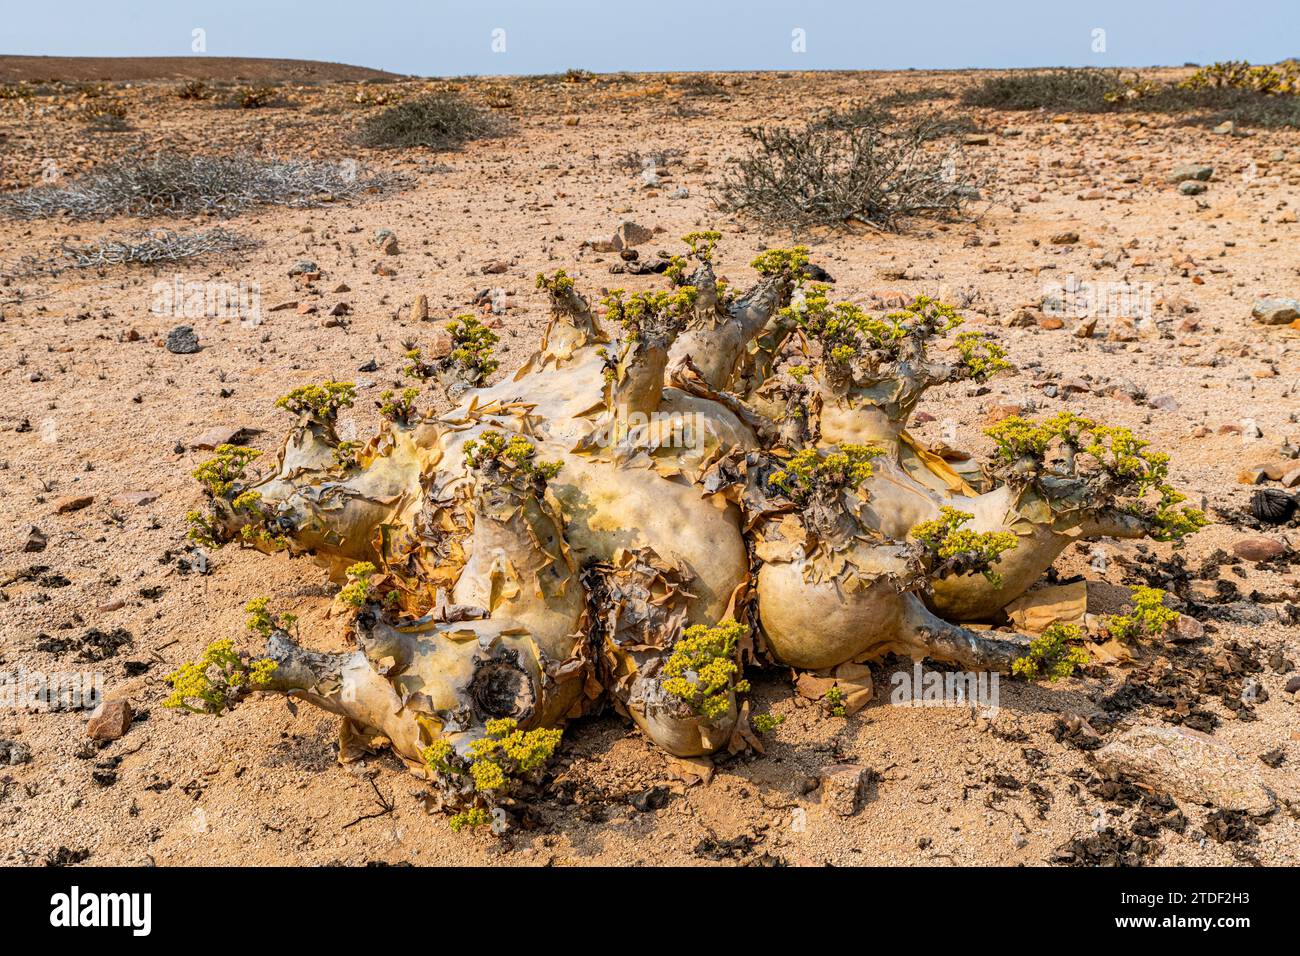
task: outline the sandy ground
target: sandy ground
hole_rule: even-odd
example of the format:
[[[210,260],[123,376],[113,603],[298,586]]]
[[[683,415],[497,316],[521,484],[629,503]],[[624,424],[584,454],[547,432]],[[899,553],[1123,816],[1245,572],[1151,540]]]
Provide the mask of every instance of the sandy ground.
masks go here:
[[[1211,690],[1195,694],[1194,708],[1218,717],[1214,733],[1280,794],[1297,793],[1300,738],[1295,695],[1283,692],[1300,640],[1286,608],[1300,602],[1300,568],[1287,560],[1222,567],[1241,597],[1201,615],[1213,633],[1198,649],[1151,648],[1136,666],[1099,668],[1051,687],[1004,681],[995,717],[952,708],[905,709],[888,704],[889,675],[912,664],[892,659],[876,668],[877,700],[851,718],[833,718],[794,694],[788,672],[753,673],[756,708],[786,717],[761,755],[720,760],[712,783],[686,785],[651,744],[612,713],[580,720],[566,733],[552,796],[535,807],[537,827],[504,838],[454,834],[418,800],[423,785],[390,756],[338,767],[335,718],[304,705],[292,714],[282,700],[254,699],[218,721],[163,710],[163,676],[218,636],[243,637],[243,602],[261,594],[299,616],[312,644],[330,648],[329,585],[312,565],[225,548],[203,574],[183,565],[184,514],[201,501],[190,471],[207,455],[188,446],[212,426],[246,426],[252,446],[272,452],[289,423],[272,401],[293,386],[331,378],[357,380],[363,397],[341,428],[366,438],[378,424],[370,397],[399,382],[406,342],[428,342],[436,326],[408,321],[405,304],[423,292],[436,320],[468,310],[480,289],[503,288],[501,373],[510,373],[537,343],[546,312],[532,276],[563,266],[585,291],[656,286],[656,280],[608,275],[613,258],[581,247],[626,219],[665,231],[649,249],[696,228],[721,229],[720,273],[745,286],[756,251],[791,239],[719,212],[710,192],[747,125],[807,120],[811,111],[898,90],[958,90],[968,74],[625,76],[575,84],[550,80],[472,81],[465,90],[514,121],[511,134],[452,153],[363,151],[348,142],[363,111],[350,84],[288,91],[291,107],[245,111],[177,100],[166,83],[125,90],[133,132],[92,134],[66,110],[6,103],[0,116],[1,188],[35,184],[51,160],[66,178],[139,147],[323,158],[406,173],[412,188],[355,204],[300,211],[260,208],[226,224],[263,243],[249,254],[164,269],[121,268],[0,284],[0,670],[101,670],[110,696],[127,696],[140,715],[126,736],[100,749],[87,741],[85,713],[0,710],[0,737],[31,758],[0,769],[0,861],[13,865],[79,859],[98,864],[544,863],[1040,864],[1066,842],[1108,825],[1126,840],[1143,812],[1132,793],[1105,787],[1059,723],[1083,714],[1106,739],[1135,724],[1162,724],[1171,711],[1148,703],[1100,718],[1099,702],[1132,678],[1186,653],[1194,671],[1238,641],[1263,692],[1242,711]],[[1198,580],[1215,551],[1260,534],[1300,546],[1300,531],[1250,528],[1239,470],[1300,444],[1300,332],[1251,322],[1254,298],[1300,295],[1300,139],[1294,131],[1225,136],[1163,118],[966,112],[945,98],[901,108],[966,116],[989,143],[963,148],[961,162],[993,172],[992,203],[979,222],[803,236],[843,297],[873,305],[920,292],[942,295],[1005,344],[1020,369],[980,390],[954,385],[926,396],[916,434],[987,454],[986,417],[996,405],[1075,410],[1136,429],[1173,454],[1173,478],[1219,520],[1176,552]],[[1206,808],[1182,802],[1183,832],[1159,827],[1149,858],[1164,864],[1300,864],[1300,822],[1283,807],[1244,840],[1216,841]],[[1125,332],[1123,323],[1103,316],[1092,339],[1015,320],[1068,278],[1138,286],[1151,294],[1159,337]],[[1089,548],[1066,550],[1055,571],[1090,579],[1090,611],[1113,612],[1172,546],[1105,542],[1106,570],[1092,567]],[[259,285],[263,322],[153,314],[153,284],[181,279]],[[64,237],[96,238],[140,223],[0,222],[0,262],[48,252]],[[817,776],[840,761],[875,771],[863,809],[844,819],[823,804]],[[1192,198],[1164,181],[1170,167],[1187,161],[1215,167],[1208,193]],[[85,633],[125,629],[131,641],[100,663],[76,660]],[[656,189],[618,161],[624,152],[674,150]],[[202,352],[176,356],[160,346],[169,328],[185,322],[200,334]],[[316,260],[325,277],[305,294],[287,274],[299,259]],[[383,257],[372,242],[378,228],[396,232],[401,254]],[[43,552],[23,552],[32,524],[49,538]],[[88,508],[56,514],[65,496],[92,496]],[[339,301],[352,307],[344,325],[322,325]],[[319,306],[314,313],[269,308],[292,301]],[[1281,749],[1277,768],[1258,758]]]

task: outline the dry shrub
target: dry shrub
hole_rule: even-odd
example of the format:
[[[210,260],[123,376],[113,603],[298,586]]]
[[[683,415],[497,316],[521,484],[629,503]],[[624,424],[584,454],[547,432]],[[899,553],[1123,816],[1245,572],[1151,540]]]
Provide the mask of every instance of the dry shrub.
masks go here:
[[[232,231],[216,228],[208,230],[154,230],[103,237],[91,243],[78,245],[63,241],[57,255],[46,257],[26,256],[14,264],[0,268],[0,276],[7,278],[25,278],[44,275],[57,275],[70,269],[98,268],[116,265],[137,264],[148,265],[182,261],[213,254],[245,250],[256,245],[255,241]]]
[[[1204,67],[1182,84],[1146,80],[1136,73],[1127,77],[1117,70],[1069,69],[1040,73],[1015,74],[987,78],[963,92],[962,103],[968,106],[1010,110],[1042,109],[1054,112],[1091,112],[1128,111],[1186,115],[1184,124],[1211,125],[1227,120],[1260,127],[1300,127],[1300,96],[1295,95],[1300,71],[1287,62],[1274,67],[1253,67],[1244,62],[1229,62]]]
[[[925,143],[934,136],[921,124],[889,132],[874,120],[851,126],[821,122],[800,130],[782,128],[746,128],[745,135],[752,143],[751,152],[733,162],[721,185],[720,196],[727,206],[773,226],[795,228],[842,225],[854,220],[893,230],[909,217],[959,218],[970,201],[978,198],[983,178],[959,180],[954,152],[928,149]]]
[[[357,138],[362,145],[379,148],[426,147],[437,150],[455,149],[472,140],[498,135],[505,130],[502,122],[454,93],[436,93],[402,102],[365,121],[360,128]]]
[[[0,214],[24,220],[64,214],[74,219],[102,218],[113,215],[152,216],[188,216],[208,212],[231,216],[258,205],[276,205],[303,208],[318,206],[327,201],[354,198],[371,189],[400,186],[402,179],[394,174],[363,175],[347,163],[303,162],[238,155],[227,157],[163,154],[151,157],[134,157],[98,168],[66,186],[43,186],[0,195]]]

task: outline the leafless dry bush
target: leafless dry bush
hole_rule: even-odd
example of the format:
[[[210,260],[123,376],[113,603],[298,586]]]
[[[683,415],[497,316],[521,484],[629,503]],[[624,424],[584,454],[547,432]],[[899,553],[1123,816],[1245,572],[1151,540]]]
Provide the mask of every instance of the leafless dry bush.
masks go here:
[[[301,208],[318,206],[328,201],[353,199],[372,189],[398,188],[404,180],[392,173],[361,174],[354,163],[305,162],[238,155],[229,157],[162,154],[150,157],[136,157],[99,168],[70,184],[42,186],[0,195],[0,214],[26,220],[62,215],[75,219],[102,218],[115,215],[154,216],[189,216],[209,212],[229,217],[261,204]]]
[[[216,228],[202,231],[177,231],[162,229],[104,237],[86,245],[75,245],[64,240],[57,255],[45,257],[25,256],[16,263],[0,267],[0,278],[29,278],[39,276],[54,276],[71,269],[97,268],[125,264],[154,264],[182,261],[212,254],[244,250],[256,245],[255,241],[226,229]]]
[[[853,220],[888,229],[896,229],[910,217],[960,218],[972,200],[978,200],[986,175],[963,168],[956,150],[927,147],[933,132],[923,124],[890,130],[866,116],[861,121],[812,124],[805,128],[751,128],[744,131],[752,145],[748,154],[733,161],[720,186],[720,197],[727,207],[774,226],[795,228],[842,225]]]

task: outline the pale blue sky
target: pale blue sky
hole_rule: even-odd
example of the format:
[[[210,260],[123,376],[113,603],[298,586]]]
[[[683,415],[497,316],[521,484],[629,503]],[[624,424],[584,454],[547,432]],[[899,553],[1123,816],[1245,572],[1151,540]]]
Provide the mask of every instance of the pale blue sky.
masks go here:
[[[1058,0],[986,0],[981,4],[954,0],[784,0],[504,0],[500,2],[429,0],[225,0],[216,3],[179,0],[47,0],[37,3],[8,0],[0,20],[0,53],[62,55],[191,55],[192,30],[206,30],[207,55],[285,57],[337,61],[420,75],[551,73],[575,66],[596,71],[949,68],[1078,65],[1127,66],[1167,65],[1235,58],[1267,63],[1300,54],[1300,0],[1097,0],[1063,3]],[[807,52],[792,51],[792,30],[804,30]],[[493,30],[504,30],[505,52],[493,52]],[[1105,30],[1105,52],[1093,51],[1095,29]]]

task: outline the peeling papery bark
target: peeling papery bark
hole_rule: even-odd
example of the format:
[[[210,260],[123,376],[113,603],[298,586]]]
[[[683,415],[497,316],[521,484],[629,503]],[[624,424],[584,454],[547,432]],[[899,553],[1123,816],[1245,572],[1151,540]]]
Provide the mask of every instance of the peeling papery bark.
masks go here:
[[[347,650],[329,655],[305,648],[340,645],[337,637],[273,633],[265,653],[277,666],[266,690],[290,694],[345,717],[345,757],[388,745],[414,769],[429,772],[425,749],[443,740],[465,755],[503,718],[523,729],[556,726],[609,702],[670,753],[692,757],[746,744],[741,664],[769,662],[817,672],[898,654],[949,662],[973,670],[1007,671],[1026,648],[1026,637],[949,623],[991,620],[1035,583],[1070,541],[1104,536],[1141,537],[1151,522],[1111,494],[1118,484],[1041,461],[988,473],[972,467],[960,473],[907,434],[906,422],[932,385],[978,376],[991,367],[928,359],[926,344],[956,324],[951,311],[924,303],[874,326],[851,307],[834,314],[803,272],[804,250],[770,250],[755,263],[765,275],[748,291],[735,296],[715,281],[709,242],[671,296],[607,300],[605,323],[564,273],[538,281],[551,295],[552,313],[540,349],[512,377],[468,391],[452,412],[431,417],[390,398],[380,432],[362,448],[340,442],[332,423],[337,404],[298,402],[299,417],[268,474],[210,484],[208,527],[214,536],[315,559],[342,588],[334,610]],[[915,532],[956,509],[968,530],[1005,542],[985,566],[965,552],[940,558]],[[849,316],[848,333],[816,316]]]

